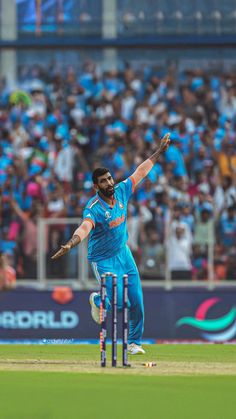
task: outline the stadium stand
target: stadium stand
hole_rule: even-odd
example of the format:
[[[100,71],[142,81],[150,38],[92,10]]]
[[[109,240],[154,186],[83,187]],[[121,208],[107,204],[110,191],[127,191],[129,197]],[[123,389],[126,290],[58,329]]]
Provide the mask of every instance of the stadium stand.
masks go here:
[[[119,0],[116,2],[117,12],[116,24],[119,36],[123,37],[128,36],[146,35],[155,36],[155,34],[160,34],[164,35],[169,34],[235,34],[236,30],[235,19],[235,0],[230,0],[221,1],[219,0],[210,0],[206,1],[202,0],[194,1],[182,0],[171,0],[167,2],[163,0],[158,0],[154,1],[150,0],[143,1],[125,0]],[[103,10],[102,1],[78,1],[72,0],[64,2],[59,2],[48,0],[41,2],[40,13],[37,9],[36,3],[29,0],[19,0],[17,4],[18,27],[19,35],[24,36],[28,34],[35,34],[35,30],[38,24],[40,24],[40,30],[36,31],[38,36],[58,34],[58,36],[66,36],[76,34],[87,37],[93,36],[102,37],[102,28]],[[109,14],[106,20],[106,24],[109,25]]]
[[[144,5],[140,6],[140,2],[123,0],[118,0],[118,8],[123,25],[120,25],[120,34],[125,35],[130,34],[130,35],[143,33],[152,35],[156,32],[163,34],[185,33],[194,34],[206,33],[205,34],[235,33],[235,2],[232,0],[224,1],[212,0],[204,1],[200,0],[196,1],[190,1],[172,0],[168,2],[162,0],[152,1],[146,1]]]
[[[161,137],[167,132],[171,132],[172,145],[134,195],[129,208],[130,245],[138,262],[144,279],[160,279],[164,277],[167,263],[174,279],[205,280],[209,274],[207,264],[209,248],[213,245],[214,255],[214,275],[216,279],[236,279],[235,255],[236,251],[236,147],[235,134],[236,112],[236,74],[202,70],[188,70],[177,73],[170,67],[165,71],[149,66],[137,71],[127,64],[122,71],[101,71],[93,61],[86,61],[81,72],[70,66],[58,67],[53,64],[46,68],[40,65],[23,66],[19,69],[17,90],[11,91],[3,78],[0,84],[0,123],[1,247],[1,251],[9,255],[19,278],[36,278],[37,230],[37,217],[80,217],[84,205],[93,193],[91,178],[91,171],[99,165],[107,166],[117,181],[129,176],[138,164],[155,150]],[[50,228],[47,246],[48,255],[71,235],[70,227],[63,226]],[[169,257],[177,241],[180,253],[177,262]],[[57,268],[65,278],[68,273],[63,263]],[[57,270],[48,272],[53,278],[59,274]]]

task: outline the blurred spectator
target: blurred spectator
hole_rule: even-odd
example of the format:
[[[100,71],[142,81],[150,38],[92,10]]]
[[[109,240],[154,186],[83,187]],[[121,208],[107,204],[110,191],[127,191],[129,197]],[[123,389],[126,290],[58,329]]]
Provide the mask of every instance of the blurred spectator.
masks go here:
[[[224,246],[223,246],[220,244],[219,244],[215,246],[214,261],[215,273],[214,271],[215,279],[218,280],[226,280],[227,278],[227,263],[228,257],[225,252]]]
[[[114,140],[110,139],[107,144],[104,148],[104,150],[102,158],[102,162],[103,166],[108,168],[109,169],[111,173],[115,173],[116,175],[116,180],[118,180],[124,178],[125,172],[125,162],[122,154],[118,151],[116,146]]]
[[[228,208],[221,216],[219,220],[218,232],[218,236],[219,242],[220,243],[227,249],[229,249],[236,246],[236,208],[234,205],[229,207]]]
[[[55,149],[54,166],[54,170],[57,177],[59,181],[64,183],[65,187],[66,190],[70,190],[70,186],[73,179],[74,159],[74,153],[73,146],[69,145],[63,148],[63,144],[62,143],[63,139],[58,133],[55,137]]]
[[[165,154],[165,159],[166,161],[169,165],[174,175],[179,177],[186,176],[187,174],[186,168],[182,153],[181,154],[180,147],[180,138],[174,136],[173,141],[173,142],[168,149]]]
[[[167,240],[168,266],[169,270],[171,273],[171,278],[174,279],[187,280],[191,279],[192,273],[191,257],[192,247],[192,236],[190,231],[185,223],[173,221],[169,232],[169,236]]]
[[[230,140],[227,136],[223,142],[222,141],[222,146],[221,150],[218,155],[218,161],[220,173],[223,177],[228,177],[232,178],[234,175],[236,171],[236,162],[235,141],[235,137],[234,137]]]
[[[198,244],[199,245],[203,248],[210,244],[214,242],[214,227],[213,212],[213,208],[211,204],[207,202],[204,202],[200,209],[200,210],[196,217],[195,229],[194,238],[194,243]]]
[[[164,279],[165,275],[165,249],[163,243],[161,242],[157,232],[154,230],[149,230],[147,236],[146,242],[143,246],[142,256],[141,263],[141,271],[143,279]]]
[[[235,280],[236,276],[236,248],[231,248],[233,249],[230,249],[227,260],[226,269],[226,278],[229,280]]]
[[[65,204],[63,190],[63,189],[58,181],[53,184],[51,184],[50,190],[48,193],[47,200],[46,198],[47,204],[46,209],[47,213],[47,217],[48,216],[55,218],[62,216],[65,214]]]
[[[229,176],[224,176],[221,181],[216,187],[214,195],[214,199],[216,212],[217,216],[221,212],[226,208],[235,204],[236,202],[236,185],[233,184],[233,179]]]
[[[190,203],[184,203],[182,208],[181,221],[188,225],[188,226],[192,233],[194,232],[195,226],[195,218],[193,213],[192,212],[192,208]]]
[[[214,229],[213,208],[210,203],[205,201],[199,206],[198,211],[196,215],[196,218],[193,241],[194,239],[193,254],[193,279],[202,279],[206,280],[208,277],[208,259],[210,246],[213,247],[215,238]]]
[[[8,258],[8,254],[0,253],[0,290],[8,290],[16,287],[16,274],[15,269],[11,266],[10,266]]]
[[[37,239],[38,235],[37,224],[38,217],[42,217],[44,210],[40,201],[34,201],[31,208],[29,213],[22,211],[18,205],[15,200],[11,199],[11,204],[13,212],[17,215],[22,224],[23,229],[22,236],[23,234],[22,246],[23,268],[23,275],[28,279],[36,279],[36,268],[37,246]]]
[[[194,244],[193,246],[192,263],[193,266],[192,271],[192,279],[197,280],[207,280],[208,276],[208,259],[207,248],[202,246],[198,244]]]

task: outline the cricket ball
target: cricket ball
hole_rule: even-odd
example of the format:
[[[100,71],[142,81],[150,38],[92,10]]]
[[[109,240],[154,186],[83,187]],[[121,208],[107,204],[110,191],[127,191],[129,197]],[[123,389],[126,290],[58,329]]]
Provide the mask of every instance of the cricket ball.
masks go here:
[[[142,365],[148,368],[156,366],[156,363],[152,362],[145,362],[147,363],[143,363]]]

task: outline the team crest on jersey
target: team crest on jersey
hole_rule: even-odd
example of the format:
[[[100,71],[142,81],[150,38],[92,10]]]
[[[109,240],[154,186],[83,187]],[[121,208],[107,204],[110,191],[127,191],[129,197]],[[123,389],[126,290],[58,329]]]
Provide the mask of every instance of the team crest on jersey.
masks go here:
[[[119,201],[119,206],[122,210],[124,207],[124,205],[120,202]]]
[[[107,220],[111,218],[111,215],[109,211],[106,211],[105,214],[105,219]]]

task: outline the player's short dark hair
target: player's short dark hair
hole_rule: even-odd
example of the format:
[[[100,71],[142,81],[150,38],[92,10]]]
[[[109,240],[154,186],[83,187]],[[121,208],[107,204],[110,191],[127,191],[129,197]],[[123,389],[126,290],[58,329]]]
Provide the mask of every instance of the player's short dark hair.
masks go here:
[[[98,182],[98,178],[103,175],[109,172],[110,171],[106,168],[104,167],[101,167],[97,168],[93,171],[92,176],[92,180],[94,184],[97,184]]]

